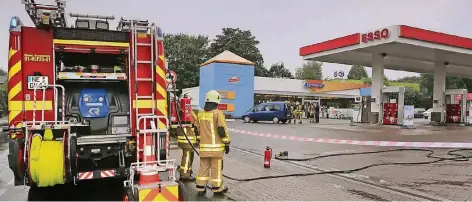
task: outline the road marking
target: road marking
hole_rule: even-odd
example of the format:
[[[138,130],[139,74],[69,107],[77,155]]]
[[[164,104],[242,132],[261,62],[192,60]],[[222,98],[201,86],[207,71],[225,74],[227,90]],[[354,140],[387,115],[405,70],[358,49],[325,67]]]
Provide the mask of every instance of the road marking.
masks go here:
[[[2,196],[6,191],[6,189],[1,189],[0,192],[0,196]]]
[[[349,140],[338,139],[320,138],[308,138],[295,136],[291,136],[278,134],[270,134],[270,137],[268,134],[249,131],[239,130],[231,128],[227,129],[232,132],[249,135],[277,139],[296,141],[309,142],[313,142],[333,144],[354,145],[369,146],[392,147],[398,147],[421,148],[472,148],[472,143],[448,142],[408,142],[386,141],[371,141]]]

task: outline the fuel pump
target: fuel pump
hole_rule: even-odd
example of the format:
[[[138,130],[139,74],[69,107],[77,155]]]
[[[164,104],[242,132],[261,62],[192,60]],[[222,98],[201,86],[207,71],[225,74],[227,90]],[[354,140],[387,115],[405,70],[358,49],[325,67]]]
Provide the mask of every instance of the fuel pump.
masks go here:
[[[390,86],[382,88],[382,103],[381,105],[383,110],[381,110],[383,116],[381,116],[382,118],[383,125],[403,125],[403,117],[404,97],[405,87],[401,86]]]
[[[467,111],[467,89],[448,89],[445,93],[445,106],[446,110],[445,117],[445,122],[448,123],[466,123]]]

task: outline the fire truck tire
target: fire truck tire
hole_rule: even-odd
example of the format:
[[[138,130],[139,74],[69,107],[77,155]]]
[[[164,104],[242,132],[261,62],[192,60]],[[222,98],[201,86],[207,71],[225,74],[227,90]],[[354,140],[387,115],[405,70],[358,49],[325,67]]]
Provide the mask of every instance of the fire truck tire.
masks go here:
[[[70,170],[69,177],[71,181],[72,179],[78,175],[77,155],[77,139],[75,136],[71,136],[73,137],[70,137],[70,157],[69,162]]]
[[[14,139],[16,140],[11,140],[9,143],[9,149],[8,160],[10,169],[13,171],[14,175],[15,185],[19,183],[23,183],[25,175],[24,165],[23,158],[23,141],[20,139]]]
[[[190,197],[187,195],[189,194],[186,187],[184,183],[180,181],[178,181],[178,201],[190,201]]]
[[[27,201],[49,201],[52,193],[52,191],[51,191],[53,187],[38,187],[35,185],[31,186],[28,192]]]
[[[124,190],[123,201],[138,201],[138,191],[139,190],[135,189],[135,194],[133,194],[131,187],[124,187]]]

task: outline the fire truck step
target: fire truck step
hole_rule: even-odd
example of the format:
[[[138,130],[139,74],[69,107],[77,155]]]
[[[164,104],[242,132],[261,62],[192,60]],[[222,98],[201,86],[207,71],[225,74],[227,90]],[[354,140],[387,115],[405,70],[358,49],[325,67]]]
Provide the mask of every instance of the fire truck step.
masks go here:
[[[138,78],[135,80],[140,81],[152,81],[152,78]]]
[[[140,46],[150,46],[153,44],[149,43],[150,44],[144,43],[138,43],[135,45]]]
[[[151,61],[146,61],[138,60],[137,63],[146,64],[150,64],[153,62]]]
[[[153,97],[154,96],[148,95],[142,96],[138,95],[137,98],[138,99],[152,99]]]

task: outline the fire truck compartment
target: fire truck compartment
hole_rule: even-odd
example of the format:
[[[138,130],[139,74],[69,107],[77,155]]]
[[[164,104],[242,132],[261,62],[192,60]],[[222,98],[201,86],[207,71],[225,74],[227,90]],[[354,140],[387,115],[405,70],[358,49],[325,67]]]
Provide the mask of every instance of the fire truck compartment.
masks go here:
[[[93,53],[82,53],[68,52],[56,51],[56,64],[58,71],[63,72],[77,72],[80,68],[84,68],[80,71],[85,72],[92,72],[92,66],[98,67],[97,73],[123,73],[124,71],[126,56],[125,54],[115,54]]]
[[[88,130],[79,130],[83,133],[77,133],[77,137],[93,135],[130,135],[130,123],[129,112],[130,108],[128,88],[126,82],[106,83],[70,83],[64,82],[64,86],[66,90],[65,115],[67,120],[71,122],[86,123],[90,125],[90,132],[84,132]]]

